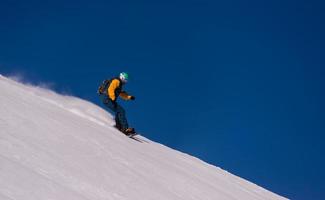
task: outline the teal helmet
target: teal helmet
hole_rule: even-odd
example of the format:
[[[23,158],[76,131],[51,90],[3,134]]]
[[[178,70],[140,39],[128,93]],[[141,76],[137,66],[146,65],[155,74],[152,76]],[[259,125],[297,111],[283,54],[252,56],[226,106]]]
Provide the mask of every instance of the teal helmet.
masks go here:
[[[129,79],[129,75],[125,72],[121,72],[119,76],[119,77],[122,81],[122,82],[126,83]]]

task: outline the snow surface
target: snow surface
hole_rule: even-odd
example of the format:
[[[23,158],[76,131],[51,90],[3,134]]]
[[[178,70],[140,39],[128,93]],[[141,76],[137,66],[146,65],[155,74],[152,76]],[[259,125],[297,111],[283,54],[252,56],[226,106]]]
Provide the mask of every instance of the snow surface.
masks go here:
[[[114,121],[111,115],[99,107],[89,102],[74,97],[60,95],[49,90],[29,85],[22,84],[0,75],[0,200],[244,200],[261,200],[286,199],[247,181],[189,155],[171,149],[141,136],[136,136],[140,141],[133,140],[123,135],[113,127]]]

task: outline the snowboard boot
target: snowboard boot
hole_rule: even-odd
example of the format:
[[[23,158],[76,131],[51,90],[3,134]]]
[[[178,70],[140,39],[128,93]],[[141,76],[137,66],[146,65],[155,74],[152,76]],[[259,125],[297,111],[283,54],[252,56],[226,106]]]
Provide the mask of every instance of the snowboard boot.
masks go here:
[[[133,128],[128,128],[121,131],[123,132],[123,133],[128,136],[135,134],[135,129]]]

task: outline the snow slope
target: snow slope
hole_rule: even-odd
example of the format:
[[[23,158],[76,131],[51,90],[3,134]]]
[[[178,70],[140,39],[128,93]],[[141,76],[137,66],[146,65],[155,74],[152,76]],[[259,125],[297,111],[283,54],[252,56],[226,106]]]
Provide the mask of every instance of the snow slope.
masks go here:
[[[102,109],[91,103],[71,96],[62,96],[51,91],[33,86],[24,85],[4,77],[0,75],[0,200],[244,200],[261,200],[286,199],[256,185],[231,174],[217,167],[208,164],[196,158],[171,149],[138,135],[141,142],[130,139],[121,134],[112,127],[114,123],[111,115]]]

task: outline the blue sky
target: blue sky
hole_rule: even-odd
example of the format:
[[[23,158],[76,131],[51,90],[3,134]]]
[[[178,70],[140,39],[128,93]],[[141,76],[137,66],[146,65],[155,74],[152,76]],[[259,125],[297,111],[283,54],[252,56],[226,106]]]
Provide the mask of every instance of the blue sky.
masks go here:
[[[325,195],[324,172],[325,167],[324,150],[325,128],[324,105],[325,65],[324,56],[325,48],[324,3],[320,1],[255,1],[251,0],[243,1],[236,0],[219,2],[215,1],[77,1],[17,1],[1,0],[0,5],[0,73],[7,75],[20,75],[30,82],[50,84],[56,91],[75,95],[100,105],[96,92],[99,83],[104,79],[115,75],[122,71],[128,71],[132,79],[125,89],[138,98],[133,102],[121,102],[126,108],[130,124],[147,137],[182,151],[193,155],[291,199],[323,199]]]

